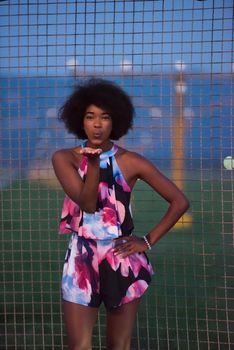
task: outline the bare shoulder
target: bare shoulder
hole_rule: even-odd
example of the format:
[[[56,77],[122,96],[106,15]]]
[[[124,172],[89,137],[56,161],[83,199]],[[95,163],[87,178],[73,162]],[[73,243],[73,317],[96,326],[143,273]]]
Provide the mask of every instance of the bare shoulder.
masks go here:
[[[129,173],[133,174],[138,177],[140,178],[143,170],[144,173],[148,168],[148,171],[155,169],[154,165],[147,159],[141,155],[139,153],[127,150],[121,147],[120,146],[118,151],[117,158],[117,159],[119,163],[122,167],[127,169]]]
[[[80,151],[81,147],[75,147],[73,148],[65,149],[61,149],[54,152],[52,156],[52,162],[55,167],[57,163],[58,164],[62,163],[68,163],[72,164],[77,167],[78,167],[82,158],[82,156],[80,153]]]
[[[135,152],[128,151],[120,148],[117,156],[118,156],[117,160],[121,166],[124,171],[125,177],[132,189],[137,179],[140,179],[145,182],[152,187],[153,190],[159,194],[165,199],[169,202],[173,202],[175,200],[181,204],[188,206],[188,202],[183,194],[172,181],[168,178],[149,160],[139,154]]]

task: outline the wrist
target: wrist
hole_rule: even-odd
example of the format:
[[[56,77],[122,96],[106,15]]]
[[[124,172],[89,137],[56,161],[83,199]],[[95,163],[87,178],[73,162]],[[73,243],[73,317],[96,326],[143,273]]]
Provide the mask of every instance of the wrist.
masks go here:
[[[143,236],[143,239],[147,247],[147,249],[151,250],[152,248],[152,247],[147,237],[145,236]]]

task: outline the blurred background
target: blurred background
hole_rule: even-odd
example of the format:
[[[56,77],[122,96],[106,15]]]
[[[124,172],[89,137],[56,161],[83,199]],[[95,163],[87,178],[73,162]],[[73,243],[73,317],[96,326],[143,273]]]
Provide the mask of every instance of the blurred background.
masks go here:
[[[147,157],[185,192],[191,203],[190,209],[168,235],[159,242],[149,254],[156,272],[149,290],[143,298],[132,341],[132,350],[231,350],[234,346],[234,325],[233,182],[233,78],[234,70],[233,37],[233,0],[116,1],[92,0],[83,1],[47,0],[0,1],[0,91],[1,95],[0,118],[0,262],[0,349],[18,350],[67,349],[61,309],[60,283],[62,266],[69,237],[58,237],[57,230],[64,193],[56,181],[51,165],[51,155],[56,149],[77,146],[81,143],[66,131],[57,118],[58,111],[77,83],[91,77],[99,77],[117,82],[130,94],[137,109],[133,130],[119,141],[119,145],[138,152]],[[138,181],[132,201],[136,235],[145,235],[167,209],[167,204],[146,185]],[[93,349],[105,349],[105,311],[101,308],[93,339]]]

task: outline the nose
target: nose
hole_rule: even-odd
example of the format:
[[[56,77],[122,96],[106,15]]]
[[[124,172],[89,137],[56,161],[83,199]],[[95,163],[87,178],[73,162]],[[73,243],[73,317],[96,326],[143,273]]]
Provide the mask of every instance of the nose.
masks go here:
[[[94,127],[100,127],[101,125],[101,118],[97,116],[96,117],[94,121]]]

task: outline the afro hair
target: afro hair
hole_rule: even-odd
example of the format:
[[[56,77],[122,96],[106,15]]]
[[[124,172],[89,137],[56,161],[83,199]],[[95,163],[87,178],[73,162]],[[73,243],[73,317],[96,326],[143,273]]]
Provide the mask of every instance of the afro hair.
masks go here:
[[[119,86],[112,82],[101,79],[91,79],[77,86],[72,94],[61,108],[59,115],[59,119],[63,121],[68,131],[81,139],[86,139],[87,137],[83,127],[83,120],[87,109],[90,105],[94,105],[104,110],[110,114],[112,121],[112,130],[110,138],[114,140],[117,140],[127,133],[132,127],[134,114],[134,108],[130,98]]]

